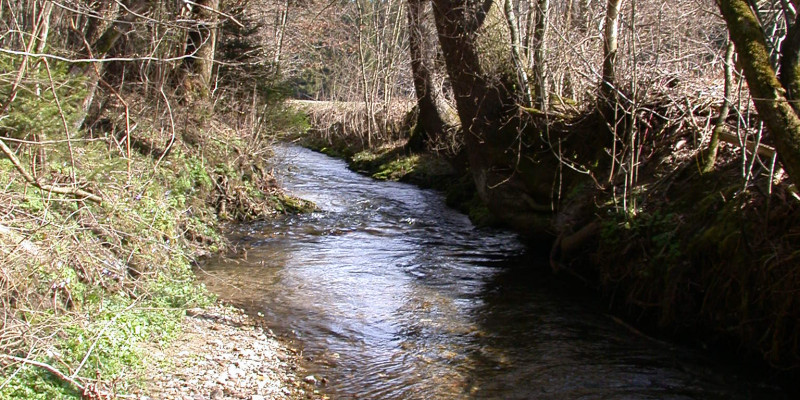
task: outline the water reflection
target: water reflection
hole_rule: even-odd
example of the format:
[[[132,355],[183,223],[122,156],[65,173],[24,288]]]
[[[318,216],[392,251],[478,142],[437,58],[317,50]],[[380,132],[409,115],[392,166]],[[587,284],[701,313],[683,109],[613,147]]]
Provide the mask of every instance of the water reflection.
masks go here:
[[[284,157],[277,166],[284,184],[293,193],[318,203],[319,212],[241,227],[233,234],[247,250],[247,259],[214,261],[205,267],[204,282],[215,292],[243,306],[263,312],[273,330],[290,334],[302,343],[305,354],[313,358],[311,372],[330,378],[325,391],[339,398],[408,399],[509,398],[580,398],[595,399],[656,398],[748,398],[754,393],[767,393],[774,399],[778,393],[739,380],[689,351],[656,342],[632,333],[609,318],[588,299],[582,298],[537,267],[516,237],[508,232],[473,229],[466,217],[445,207],[440,194],[397,183],[377,183],[348,171],[342,162],[306,150],[291,147],[280,150]]]

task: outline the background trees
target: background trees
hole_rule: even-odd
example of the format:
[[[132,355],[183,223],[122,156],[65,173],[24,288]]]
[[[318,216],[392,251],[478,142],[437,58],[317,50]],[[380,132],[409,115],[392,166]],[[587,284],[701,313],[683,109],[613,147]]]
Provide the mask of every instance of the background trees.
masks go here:
[[[743,70],[751,94],[760,117],[772,135],[780,158],[791,177],[795,179],[800,178],[800,118],[797,113],[799,109],[796,96],[800,87],[800,77],[797,73],[800,69],[800,49],[795,6],[787,2],[783,4],[781,10],[785,16],[784,22],[780,24],[781,18],[775,16],[773,10],[771,33],[768,21],[770,11],[762,11],[758,5],[742,1],[721,0],[719,4],[720,10],[728,25],[731,39],[738,51],[739,63]],[[776,33],[783,31],[783,35]],[[780,69],[780,80],[778,75]]]
[[[787,215],[797,192],[785,179],[800,176],[800,120],[798,114],[800,30],[797,1],[685,0],[666,2],[655,0],[208,0],[161,2],[145,1],[26,0],[0,2],[0,141],[4,163],[22,179],[22,187],[62,196],[77,204],[106,202],[98,176],[117,183],[119,192],[135,199],[132,187],[143,164],[156,175],[178,152],[211,149],[217,156],[213,164],[197,166],[194,177],[211,168],[206,184],[220,192],[214,202],[221,216],[237,211],[250,216],[252,204],[237,204],[237,200],[270,185],[262,159],[264,133],[289,127],[295,119],[280,99],[327,100],[331,128],[353,132],[364,148],[410,137],[409,150],[427,148],[468,160],[469,173],[480,199],[517,229],[551,239],[558,232],[561,250],[597,236],[596,210],[574,204],[592,204],[597,193],[611,193],[602,212],[625,220],[620,226],[633,226],[654,192],[671,202],[677,194],[668,190],[686,184],[689,169],[703,167],[709,180],[735,172],[739,180],[718,191],[726,201],[766,192],[765,220],[773,222],[776,202]],[[222,158],[232,148],[246,148],[233,157],[249,182],[235,185]],[[223,122],[238,134],[222,141],[207,138],[205,128]],[[100,154],[124,163],[86,171],[87,159]],[[717,237],[721,230],[706,229],[703,241],[738,244],[731,236]],[[724,143],[719,158],[698,158],[717,149],[715,138]],[[388,114],[405,116],[405,124],[393,123]],[[715,204],[709,197],[697,195],[696,203]],[[674,231],[649,236],[673,238]],[[667,247],[650,259],[669,254]],[[668,222],[682,225],[681,217]]]

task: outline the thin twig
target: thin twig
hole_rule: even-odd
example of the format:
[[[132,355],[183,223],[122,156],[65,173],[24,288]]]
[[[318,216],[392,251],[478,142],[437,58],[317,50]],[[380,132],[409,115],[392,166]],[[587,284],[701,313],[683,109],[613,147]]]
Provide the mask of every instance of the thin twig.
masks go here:
[[[170,119],[171,136],[169,141],[165,149],[157,161],[154,166],[154,170],[156,170],[162,161],[167,155],[170,151],[175,141],[176,137],[175,130],[175,126],[172,109],[168,98],[164,92],[162,85],[160,88],[160,92],[164,99],[167,107]]]
[[[183,0],[183,2],[190,5],[199,7],[218,15],[226,18],[230,20],[242,28],[246,27],[234,17],[232,15],[216,10],[211,7],[191,1],[187,0]]]
[[[43,60],[50,83],[50,88],[53,94],[55,103],[59,111],[60,118],[62,122],[66,138],[67,138],[67,144],[70,160],[71,169],[70,172],[70,178],[73,185],[77,183],[75,172],[75,163],[73,147],[70,141],[71,137],[68,124],[55,87],[55,83],[53,79],[51,70],[47,59],[43,59]]]

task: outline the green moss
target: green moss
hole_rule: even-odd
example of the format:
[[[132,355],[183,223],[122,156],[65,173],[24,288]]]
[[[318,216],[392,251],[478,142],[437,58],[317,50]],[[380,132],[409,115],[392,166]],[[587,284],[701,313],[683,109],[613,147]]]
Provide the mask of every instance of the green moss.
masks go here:
[[[294,214],[311,212],[316,209],[315,203],[280,193],[269,198],[273,206],[279,212]]]
[[[401,157],[378,166],[378,171],[372,174],[372,178],[383,180],[392,180],[397,181],[412,173],[420,171],[421,168],[419,155],[411,155],[409,156]]]

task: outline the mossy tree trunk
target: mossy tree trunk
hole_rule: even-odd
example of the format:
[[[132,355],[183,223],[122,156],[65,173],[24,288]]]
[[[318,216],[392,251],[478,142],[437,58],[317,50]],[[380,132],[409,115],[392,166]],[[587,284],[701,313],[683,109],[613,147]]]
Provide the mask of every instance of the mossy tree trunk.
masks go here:
[[[787,31],[786,37],[781,48],[780,81],[783,86],[786,90],[786,97],[793,101],[791,103],[796,112],[800,111],[797,100],[800,100],[800,17],[795,11],[794,21],[790,21]]]
[[[513,71],[507,71],[508,76],[497,76],[483,71],[478,45],[482,33],[481,26],[486,19],[493,5],[493,1],[473,1],[466,4],[459,0],[434,0],[434,13],[439,39],[455,98],[464,141],[464,149],[478,196],[494,215],[507,224],[525,230],[538,229],[538,205],[548,200],[540,199],[539,192],[536,186],[542,183],[522,170],[530,172],[536,168],[531,166],[527,156],[522,155],[522,123],[517,102],[519,96],[511,89],[516,79]],[[549,177],[553,176],[547,168],[535,171]],[[546,197],[552,192],[548,189]],[[545,186],[551,188],[548,181]]]
[[[433,62],[436,52],[433,45],[430,41],[432,35],[425,23],[425,14],[426,0],[408,0],[407,14],[408,24],[410,60],[413,80],[417,103],[418,115],[407,148],[412,151],[422,150],[428,142],[435,139],[446,131],[454,122],[448,119],[448,107],[441,89],[434,84],[435,72]]]
[[[773,137],[778,155],[791,179],[796,183],[800,177],[800,120],[795,102],[796,88],[800,87],[800,80],[797,73],[797,56],[791,57],[795,61],[787,60],[785,55],[783,61],[788,63],[781,83],[771,63],[767,39],[753,10],[747,0],[719,0],[718,5],[728,27],[730,38],[734,43],[738,57],[738,63],[743,70],[756,108],[761,118]]]
[[[499,130],[503,115],[503,108],[508,106],[509,97],[503,88],[491,84],[482,70],[476,43],[477,33],[492,5],[492,1],[473,1],[465,3],[459,0],[434,0],[434,14],[439,40],[444,56],[448,73],[453,90],[464,137],[465,149],[478,194],[485,203],[489,203],[488,186],[486,174],[491,163],[486,153],[488,150],[486,145]],[[513,105],[513,96],[510,101]]]

